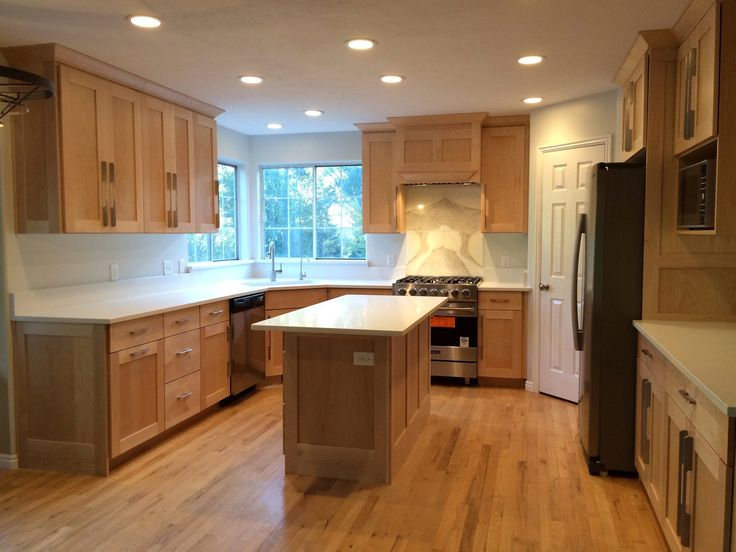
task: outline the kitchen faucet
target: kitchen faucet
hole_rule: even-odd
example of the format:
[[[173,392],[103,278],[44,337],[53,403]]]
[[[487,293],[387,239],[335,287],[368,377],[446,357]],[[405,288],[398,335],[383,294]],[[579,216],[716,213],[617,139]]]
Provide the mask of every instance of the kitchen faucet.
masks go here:
[[[300,260],[299,275],[299,279],[302,280],[307,276],[306,272],[303,271],[303,261],[304,261],[306,257],[301,255]]]
[[[270,281],[276,281],[276,273],[283,273],[283,266],[280,262],[280,268],[276,271],[275,264],[275,245],[273,240],[269,242],[268,251],[269,251],[268,255],[271,260],[271,272]]]

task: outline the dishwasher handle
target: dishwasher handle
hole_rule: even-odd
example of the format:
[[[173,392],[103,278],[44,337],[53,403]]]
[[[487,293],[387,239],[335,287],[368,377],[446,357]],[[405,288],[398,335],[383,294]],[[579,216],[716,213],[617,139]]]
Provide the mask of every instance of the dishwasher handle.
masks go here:
[[[265,305],[265,293],[259,293],[257,294],[249,295],[231,299],[230,304],[230,313],[238,312],[255,308],[262,307]]]

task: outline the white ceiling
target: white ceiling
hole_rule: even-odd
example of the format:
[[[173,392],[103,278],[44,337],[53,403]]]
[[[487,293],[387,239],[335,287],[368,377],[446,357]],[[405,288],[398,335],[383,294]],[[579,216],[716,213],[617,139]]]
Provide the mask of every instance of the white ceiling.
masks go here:
[[[222,125],[247,134],[274,134],[264,126],[272,120],[285,124],[278,133],[320,132],[354,130],[353,123],[381,121],[387,116],[486,111],[496,114],[523,113],[529,110],[520,100],[529,95],[544,96],[546,105],[612,89],[612,78],[640,30],[672,27],[688,0],[121,0],[0,0],[0,46],[57,42],[227,110],[217,120]],[[158,15],[166,22],[158,31],[131,28],[124,16],[140,12]],[[357,36],[374,38],[379,43],[372,51],[354,52],[343,46],[346,39]],[[549,59],[538,67],[522,67],[515,62],[519,55],[542,52]],[[245,73],[263,75],[265,82],[257,87],[245,87],[235,77]],[[404,83],[388,87],[377,79],[388,72],[407,76]],[[312,120],[303,115],[304,108],[324,109],[325,116]]]

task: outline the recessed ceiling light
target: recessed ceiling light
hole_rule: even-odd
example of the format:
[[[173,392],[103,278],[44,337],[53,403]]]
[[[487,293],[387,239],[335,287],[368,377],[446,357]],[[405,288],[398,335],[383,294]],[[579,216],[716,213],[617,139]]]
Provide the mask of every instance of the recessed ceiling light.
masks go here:
[[[142,28],[156,28],[162,25],[162,20],[153,16],[145,15],[132,15],[127,17],[128,21],[133,25]]]
[[[245,84],[259,84],[263,82],[263,78],[259,76],[253,75],[244,75],[239,77],[238,77],[241,82]]]
[[[542,102],[544,98],[538,97],[528,97],[523,99],[523,102],[527,104],[538,104]]]
[[[371,39],[361,38],[347,40],[346,45],[350,48],[356,50],[368,50],[373,48],[377,43],[377,42]]]
[[[384,75],[380,77],[380,78],[382,82],[390,84],[394,84],[402,82],[404,79],[404,77],[399,75]]]
[[[304,115],[311,117],[319,117],[323,114],[322,110],[313,109],[309,109],[304,111]]]
[[[545,56],[539,55],[529,55],[518,58],[518,63],[524,65],[533,65],[538,64],[545,60]]]
[[[276,122],[273,122],[266,124],[266,127],[272,130],[278,130],[284,127],[283,126],[281,123]]]

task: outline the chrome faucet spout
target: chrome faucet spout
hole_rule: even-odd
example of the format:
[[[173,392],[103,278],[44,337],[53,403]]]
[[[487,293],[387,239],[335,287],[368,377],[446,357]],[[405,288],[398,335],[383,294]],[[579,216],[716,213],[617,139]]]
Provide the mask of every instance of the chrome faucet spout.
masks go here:
[[[283,266],[281,262],[278,271],[275,267],[275,244],[273,240],[270,240],[268,248],[268,255],[271,260],[271,270],[270,281],[276,281],[276,273],[283,273]]]
[[[302,280],[307,276],[306,272],[303,271],[303,261],[304,261],[306,257],[302,256],[300,257],[299,278],[301,280]]]

